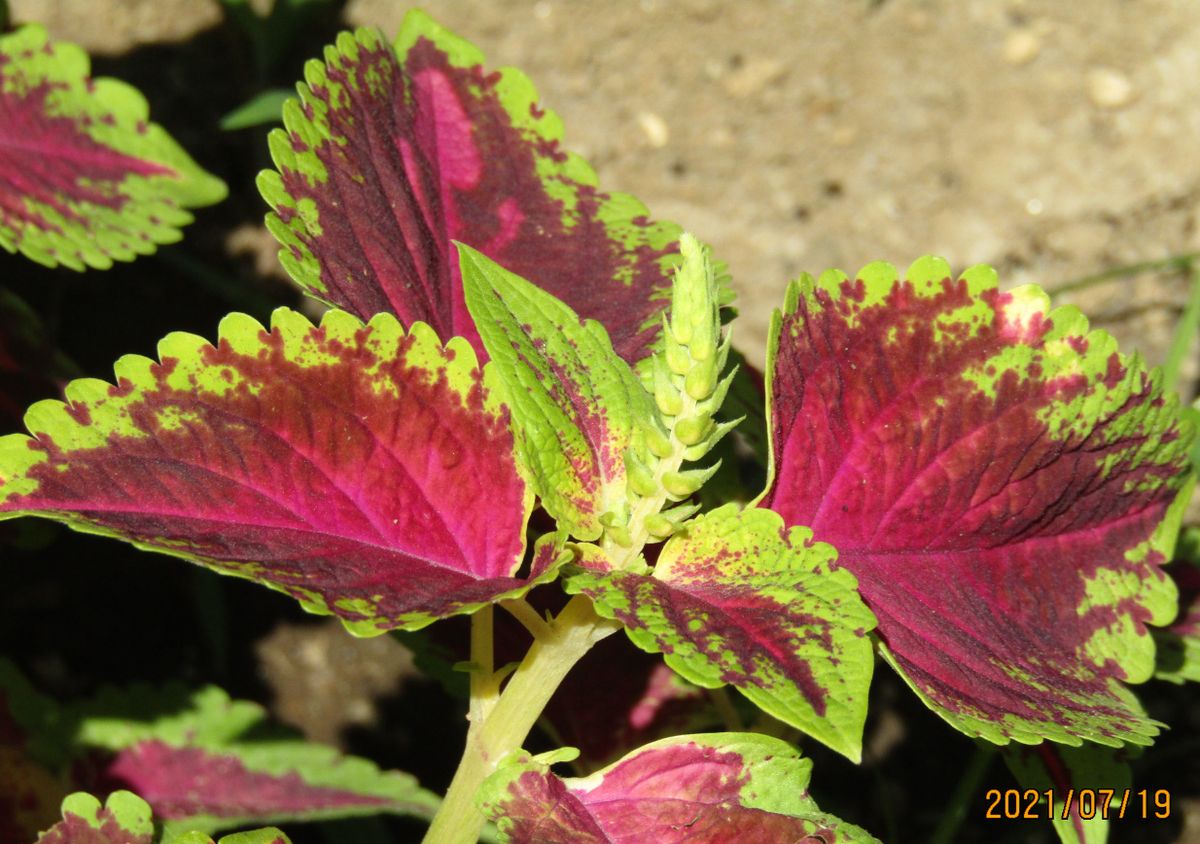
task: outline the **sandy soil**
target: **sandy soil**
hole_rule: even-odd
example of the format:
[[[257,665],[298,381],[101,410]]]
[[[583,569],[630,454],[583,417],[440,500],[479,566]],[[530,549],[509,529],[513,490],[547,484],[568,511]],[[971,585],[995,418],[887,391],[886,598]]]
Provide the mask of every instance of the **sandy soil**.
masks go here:
[[[984,261],[997,266],[1007,284],[1033,281],[1048,286],[1100,269],[1200,249],[1195,221],[1200,185],[1200,14],[1191,0],[1097,0],[1084,4],[1014,0],[692,0],[589,3],[566,0],[438,0],[425,7],[451,28],[480,44],[493,63],[522,67],[565,121],[568,145],[590,158],[606,187],[637,194],[656,215],[676,220],[712,243],[734,274],[745,316],[736,339],[753,360],[761,360],[769,314],[790,278],[834,266],[852,271],[871,259],[886,259],[902,266],[923,253],[943,254],[957,268]],[[68,0],[12,0],[16,20],[44,20],[55,34],[106,55],[148,42],[181,40],[221,18],[214,0],[72,2]],[[1095,321],[1158,361],[1186,291],[1183,278],[1161,275],[1114,281],[1074,296]],[[393,33],[409,4],[390,0],[349,0],[344,20]]]

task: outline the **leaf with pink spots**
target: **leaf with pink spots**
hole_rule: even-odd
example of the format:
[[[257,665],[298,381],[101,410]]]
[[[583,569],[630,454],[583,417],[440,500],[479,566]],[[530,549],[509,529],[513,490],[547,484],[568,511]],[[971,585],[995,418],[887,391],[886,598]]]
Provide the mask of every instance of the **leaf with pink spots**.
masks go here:
[[[1154,643],[1146,626],[1167,624],[1175,613],[1176,589],[1162,571],[1177,534],[1194,431],[1139,358],[1119,355],[1114,340],[1069,306],[1050,311],[1046,295],[1030,285],[1001,293],[993,270],[977,266],[956,279],[942,260],[926,258],[900,277],[889,264],[871,264],[853,278],[834,271],[793,284],[783,311],[774,318],[768,365],[772,476],[761,503],[839,549],[839,563],[857,576],[860,592],[877,617],[882,652],[927,704],[961,731],[999,743],[1092,740],[1104,744],[1149,743],[1157,731],[1124,684],[1145,681],[1154,669]]]
[[[485,783],[477,797],[485,814],[495,821],[502,840],[516,844],[614,844],[618,842],[651,841],[667,844],[687,842],[718,842],[738,844],[783,841],[813,844],[877,841],[864,830],[821,811],[808,794],[812,763],[783,741],[756,734],[729,733],[680,736],[648,744],[586,779],[559,778],[540,759],[523,756],[504,764]]]
[[[366,325],[342,312],[329,312],[317,328],[297,313],[280,308],[269,331],[242,314],[225,318],[216,347],[193,335],[173,333],[159,344],[161,363],[132,355],[116,364],[117,384],[84,378],[66,386],[67,402],[38,402],[25,417],[33,436],[0,437],[0,518],[33,515],[56,519],[78,530],[116,537],[265,584],[293,596],[311,611],[334,614],[359,635],[372,635],[397,627],[414,628],[523,591],[553,575],[557,554],[549,540],[537,548],[529,578],[514,577],[524,558],[526,521],[533,501],[515,466],[507,409],[497,397],[492,377],[478,368],[471,347],[460,337],[443,346],[428,327],[418,323],[407,334],[391,315],[381,314]]]
[[[179,228],[192,220],[187,208],[212,204],[224,198],[227,190],[221,181],[202,170],[159,125],[148,122],[147,102],[138,91],[117,79],[91,79],[88,55],[74,45],[50,41],[42,26],[28,25],[0,38],[0,246],[49,266],[63,265],[77,270],[109,267],[114,260],[127,261],[180,238]]]
[[[280,260],[300,285],[316,297],[366,318],[378,312],[393,312],[405,324],[428,322],[442,338],[465,335],[480,353],[483,349],[464,303],[454,240],[466,243],[607,327],[617,352],[631,364],[648,355],[659,328],[657,318],[670,290],[669,267],[680,231],[674,224],[649,221],[645,208],[632,197],[600,191],[592,170],[582,159],[559,148],[563,130],[558,116],[542,107],[529,80],[514,68],[486,71],[480,50],[437,25],[422,11],[408,14],[394,46],[370,29],[342,34],[321,61],[309,62],[298,100],[284,106],[285,129],[273,132],[269,141],[277,171],[263,172],[258,186],[273,210],[267,223],[282,245]]]

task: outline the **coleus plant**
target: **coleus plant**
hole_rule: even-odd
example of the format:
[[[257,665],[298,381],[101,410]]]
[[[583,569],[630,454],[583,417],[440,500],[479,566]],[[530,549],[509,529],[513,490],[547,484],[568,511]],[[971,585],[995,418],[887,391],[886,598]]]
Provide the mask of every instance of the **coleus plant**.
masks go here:
[[[1154,371],[1031,285],[1004,292],[985,266],[955,275],[943,260],[923,257],[902,273],[883,263],[796,280],[772,323],[763,396],[770,448],[766,489],[710,507],[715,452],[737,425],[748,391],[730,357],[730,287],[704,246],[629,197],[600,190],[588,165],[560,147],[561,126],[517,70],[487,71],[480,51],[414,11],[393,44],[369,29],[343,34],[307,72],[270,143],[276,167],[259,178],[282,261],[299,285],[331,308],[319,322],[280,308],[267,328],[239,313],[222,321],[216,342],[177,332],[159,343],[159,361],[132,355],[117,361],[114,383],[80,378],[24,415],[30,433],[0,437],[0,518],[37,515],[270,586],[365,637],[470,616],[470,728],[462,761],[426,841],[710,841],[875,840],[864,830],[822,812],[807,794],[811,762],[781,740],[745,732],[677,734],[631,750],[588,778],[561,778],[551,768],[575,750],[530,756],[521,746],[556,688],[592,647],[617,631],[662,660],[690,689],[732,686],[766,714],[858,762],[877,653],[952,727],[985,743],[1043,746],[1044,755],[1009,754],[1017,777],[1039,785],[1112,763],[1110,748],[1151,744],[1159,729],[1129,688],[1155,672],[1155,628],[1175,619],[1178,591],[1165,573],[1189,493],[1193,429]],[[0,158],[0,241],[39,260],[101,266],[169,239],[185,205],[214,201],[221,191],[145,121],[144,109],[125,123],[72,51],[28,28],[0,42],[4,107],[84,148],[111,178],[59,172],[33,185]],[[152,811],[171,840],[197,842],[226,825],[264,823],[364,803],[364,791],[306,777],[299,761],[267,766],[234,738],[205,746],[193,731],[145,729],[101,746],[117,753],[122,781],[142,795],[71,796],[44,841],[69,841],[84,826],[115,841],[153,840]],[[201,793],[215,755],[288,798],[268,806],[179,809],[178,792]],[[519,662],[496,666],[494,607],[521,622],[533,642]],[[535,610],[529,591],[556,581],[571,598],[555,613]],[[423,815],[428,796],[414,789],[375,793],[398,810]],[[1065,841],[1100,841],[1104,823],[1075,819],[1057,826]],[[548,529],[530,537],[534,508],[546,512]],[[268,829],[245,841],[284,840]]]

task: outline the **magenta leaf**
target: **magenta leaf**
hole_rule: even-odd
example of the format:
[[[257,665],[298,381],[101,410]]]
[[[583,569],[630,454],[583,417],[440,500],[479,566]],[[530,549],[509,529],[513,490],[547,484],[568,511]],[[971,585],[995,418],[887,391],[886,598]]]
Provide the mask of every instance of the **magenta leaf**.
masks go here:
[[[38,838],[36,844],[153,844],[154,828],[150,807],[137,796],[126,791],[118,791],[110,795],[104,807],[92,794],[74,793],[65,799],[62,806],[62,820]]]
[[[1013,744],[1003,750],[1005,761],[1023,790],[1034,790],[1041,796],[1035,810],[1038,817],[1049,816],[1062,844],[1104,844],[1108,837],[1109,821],[1122,815],[1122,803],[1127,813],[1136,797],[1131,794],[1132,774],[1127,760],[1134,748],[1111,748],[1088,743],[1076,748],[1044,743],[1034,748]],[[1053,799],[1052,806],[1047,798],[1047,791]]]
[[[680,230],[672,224],[648,221],[645,208],[630,196],[600,192],[590,166],[558,146],[563,132],[558,116],[540,106],[533,85],[517,70],[486,71],[479,50],[440,27],[421,11],[408,14],[394,47],[372,30],[342,34],[321,61],[309,62],[299,100],[284,108],[285,129],[271,133],[271,150],[278,172],[263,172],[258,186],[273,210],[267,224],[283,245],[279,256],[295,280],[314,296],[366,318],[378,312],[393,312],[406,324],[428,322],[443,339],[465,335],[479,352],[483,350],[464,304],[453,240],[465,242],[608,328],[617,352],[630,364],[647,356],[658,329],[657,315],[670,290],[669,267]]]
[[[1167,624],[1175,612],[1175,588],[1159,568],[1170,557],[1179,521],[1193,431],[1138,358],[1119,355],[1114,340],[1069,306],[1049,312],[1046,294],[1031,286],[1000,293],[993,270],[979,266],[954,279],[944,261],[927,258],[914,263],[902,281],[890,265],[873,263],[851,279],[836,271],[792,286],[783,314],[775,317],[768,370],[773,475],[761,503],[834,545],[877,618],[883,653],[928,705],[958,729],[993,741],[1147,743],[1157,731],[1123,683],[1145,681],[1154,668],[1154,644],[1145,626]]]
[[[50,42],[43,27],[31,24],[0,38],[0,246],[49,266],[108,268],[114,260],[130,260],[180,238],[179,228],[192,220],[186,208],[212,204],[225,197],[224,183],[200,169],[162,128],[148,121],[148,106],[139,92],[117,79],[90,79],[88,55],[72,44]]]
[[[522,756],[505,764],[485,782],[478,796],[483,812],[494,820],[503,840],[517,844],[573,844],[715,842],[726,844],[760,844],[764,842],[810,842],[814,844],[876,841],[863,830],[820,811],[807,792],[812,764],[781,740],[755,734],[726,733],[674,737],[647,745],[584,780],[559,778],[539,759]]]
[[[689,681],[708,688],[730,684],[767,712],[816,738],[855,761],[859,760],[874,658],[868,634],[876,622],[855,591],[855,576],[837,565],[833,547],[812,541],[812,532],[800,527],[786,531],[779,515],[761,508],[738,512],[735,505],[727,505],[690,522],[664,548],[653,571],[607,571],[604,562],[572,567],[566,582],[567,591],[587,594],[601,615],[621,621],[633,642],[647,651],[664,653],[666,662]]]
[[[193,335],[174,333],[159,344],[161,364],[131,355],[116,364],[117,386],[89,378],[69,384],[66,402],[38,402],[25,417],[33,436],[0,437],[0,518],[31,514],[56,519],[82,531],[109,535],[271,586],[298,599],[310,611],[337,614],[356,634],[371,635],[396,627],[414,628],[525,590],[552,575],[558,552],[549,540],[538,548],[529,580],[513,577],[522,562],[531,497],[515,468],[508,415],[466,341],[454,338],[444,348],[428,327],[417,323],[407,335],[391,315],[381,314],[366,325],[343,312],[330,312],[316,328],[297,313],[280,308],[269,332],[242,314],[225,318],[216,347]]]

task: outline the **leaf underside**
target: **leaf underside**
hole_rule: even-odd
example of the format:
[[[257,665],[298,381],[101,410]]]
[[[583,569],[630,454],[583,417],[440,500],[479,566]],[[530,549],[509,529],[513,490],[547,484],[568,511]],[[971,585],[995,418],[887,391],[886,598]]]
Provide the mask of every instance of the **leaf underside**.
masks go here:
[[[159,344],[161,363],[130,355],[116,363],[117,386],[93,379],[74,381],[66,388],[67,403],[48,401],[33,405],[25,420],[34,436],[0,437],[0,518],[32,514],[60,520],[79,530],[109,535],[271,586],[293,596],[311,611],[337,614],[356,634],[371,635],[395,627],[416,627],[524,590],[549,574],[556,555],[549,542],[540,548],[529,581],[512,577],[522,560],[531,497],[515,468],[506,408],[499,402],[465,341],[456,338],[444,347],[428,327],[417,323],[407,335],[391,315],[381,314],[365,326],[344,312],[329,312],[317,328],[297,313],[279,309],[269,332],[243,314],[224,319],[217,347],[194,335],[172,334]]]
[[[573,568],[566,584],[568,591],[588,594],[601,614],[621,621],[632,640],[645,650],[664,653],[666,662],[689,681],[711,688],[731,683],[761,708],[855,760],[859,758],[874,658],[868,633],[875,621],[857,594],[853,574],[836,566],[836,552],[830,546],[812,542],[811,532],[801,527],[785,532],[781,518],[767,509],[753,509],[738,513],[731,504],[690,522],[663,550],[652,572],[643,574],[632,571],[611,572],[586,567]]]
[[[136,89],[115,79],[90,79],[88,55],[74,45],[49,41],[44,28],[31,24],[0,38],[0,246],[49,266],[108,268],[114,260],[127,261],[180,238],[179,228],[193,219],[186,209],[218,202],[227,194],[223,182],[202,170],[159,125],[148,122],[147,102]]]
[[[994,741],[1148,743],[1156,732],[1121,681],[1141,682],[1153,671],[1155,649],[1145,625],[1167,623],[1174,613],[1175,589],[1159,568],[1171,555],[1193,432],[1138,358],[1120,356],[1110,335],[1094,330],[1074,307],[1048,311],[1048,298],[1033,286],[1000,293],[991,268],[976,267],[955,280],[940,259],[921,259],[899,280],[892,266],[873,263],[852,280],[837,271],[793,285],[784,312],[776,315],[768,367],[773,476],[761,502],[835,547],[877,617],[884,654],[925,701],[959,730]]]
[[[866,831],[821,812],[807,792],[812,764],[784,742],[762,735],[729,733],[674,737],[649,744],[586,779],[562,779],[529,757],[503,766],[486,781],[479,795],[483,812],[494,820],[504,841],[549,844],[602,844],[639,841],[750,844],[778,841],[813,842],[875,842]]]
[[[426,14],[414,11],[407,16],[394,47],[371,29],[342,34],[321,61],[309,61],[297,100],[284,107],[285,129],[272,132],[270,146],[277,169],[260,175],[259,188],[273,210],[266,223],[281,243],[280,259],[298,284],[314,296],[367,319],[378,312],[393,312],[404,324],[425,321],[444,339],[465,335],[480,353],[480,341],[465,307],[453,241],[467,243],[607,327],[619,354],[631,363],[646,356],[657,333],[656,316],[670,290],[669,266],[680,231],[675,225],[648,221],[645,208],[630,196],[600,192],[590,166],[558,146],[563,132],[557,115],[540,107],[533,85],[517,70],[485,71],[480,51],[435,24]]]

